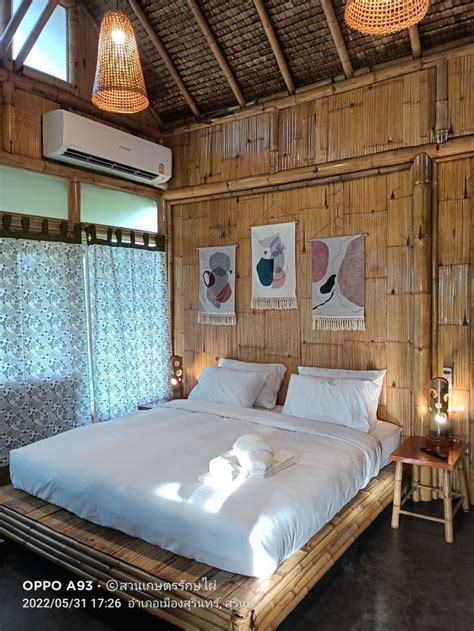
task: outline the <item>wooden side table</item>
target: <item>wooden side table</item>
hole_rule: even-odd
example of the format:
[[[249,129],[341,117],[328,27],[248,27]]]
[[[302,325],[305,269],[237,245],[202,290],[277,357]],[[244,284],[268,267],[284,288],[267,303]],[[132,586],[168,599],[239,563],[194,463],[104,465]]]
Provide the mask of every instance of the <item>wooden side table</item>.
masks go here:
[[[396,463],[394,496],[391,526],[395,529],[399,527],[399,518],[400,514],[443,523],[445,528],[445,539],[447,543],[453,543],[454,539],[453,532],[453,518],[461,505],[465,513],[469,511],[469,500],[467,474],[465,463],[466,444],[461,442],[455,449],[450,450],[448,459],[441,459],[423,452],[420,448],[426,446],[426,437],[412,436],[403,442],[401,446],[390,455],[391,461]],[[443,486],[442,490],[444,506],[444,518],[429,516],[401,509],[406,501],[415,493],[419,493],[420,488],[440,492],[439,488],[419,484],[419,466],[424,466],[442,471]],[[403,464],[409,464],[413,466],[411,487],[403,499],[401,496],[402,492]],[[460,493],[452,493],[452,473],[456,468],[460,471]],[[453,496],[460,498],[453,511],[452,502]]]

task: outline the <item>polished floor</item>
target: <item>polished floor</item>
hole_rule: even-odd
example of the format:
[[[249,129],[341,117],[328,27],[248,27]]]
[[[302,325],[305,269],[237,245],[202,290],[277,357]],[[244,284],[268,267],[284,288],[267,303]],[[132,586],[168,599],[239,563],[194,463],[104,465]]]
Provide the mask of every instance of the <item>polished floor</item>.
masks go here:
[[[369,528],[323,578],[279,628],[284,631],[444,631],[451,629],[458,631],[474,631],[474,509],[470,514],[458,513],[455,519],[455,544],[444,544],[441,524],[401,517],[401,528],[397,531],[390,529],[390,509],[387,509]],[[0,631],[94,631],[138,629],[144,631],[175,628],[145,613],[127,608],[104,610],[95,609],[90,605],[80,609],[32,609],[23,607],[23,599],[33,596],[33,592],[24,592],[22,585],[25,580],[60,580],[64,584],[74,576],[17,545],[7,543],[7,554],[0,572]],[[47,590],[34,595],[45,597],[71,595],[70,593]],[[437,515],[441,509],[441,502],[434,502],[423,509]],[[88,602],[103,596],[103,591],[88,595]]]

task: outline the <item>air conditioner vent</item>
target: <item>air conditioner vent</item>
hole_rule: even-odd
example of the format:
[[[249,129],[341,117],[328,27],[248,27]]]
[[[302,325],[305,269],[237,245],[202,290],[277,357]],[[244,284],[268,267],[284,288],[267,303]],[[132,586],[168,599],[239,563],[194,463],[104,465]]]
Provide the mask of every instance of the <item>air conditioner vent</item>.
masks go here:
[[[146,171],[128,166],[122,163],[115,162],[76,150],[67,147],[63,155],[82,161],[88,164],[104,167],[123,173],[140,177],[145,179],[152,180],[156,179],[156,173]]]

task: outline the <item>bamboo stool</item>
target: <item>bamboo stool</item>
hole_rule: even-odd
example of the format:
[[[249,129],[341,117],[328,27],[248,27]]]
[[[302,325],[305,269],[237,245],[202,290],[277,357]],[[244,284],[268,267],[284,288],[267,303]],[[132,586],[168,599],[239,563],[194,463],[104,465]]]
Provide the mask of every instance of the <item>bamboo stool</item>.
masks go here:
[[[423,452],[420,448],[426,446],[426,437],[412,436],[403,442],[401,446],[390,455],[391,460],[396,463],[393,506],[391,525],[396,530],[399,526],[399,518],[400,514],[432,521],[443,523],[445,528],[445,542],[454,543],[453,526],[453,518],[461,505],[464,512],[469,512],[470,504],[468,489],[467,470],[465,462],[466,444],[460,441],[458,448],[450,450],[448,459],[444,460]],[[433,492],[435,497],[443,497],[444,507],[444,518],[434,517],[401,509],[405,502],[412,496],[415,501],[419,498],[420,488]],[[442,488],[420,484],[420,466],[428,467],[433,470],[439,470],[442,481]],[[404,464],[409,464],[413,466],[411,487],[402,500],[402,477]],[[459,469],[460,485],[460,494],[452,491],[452,475],[455,469]],[[453,510],[452,503],[452,497],[460,498]]]

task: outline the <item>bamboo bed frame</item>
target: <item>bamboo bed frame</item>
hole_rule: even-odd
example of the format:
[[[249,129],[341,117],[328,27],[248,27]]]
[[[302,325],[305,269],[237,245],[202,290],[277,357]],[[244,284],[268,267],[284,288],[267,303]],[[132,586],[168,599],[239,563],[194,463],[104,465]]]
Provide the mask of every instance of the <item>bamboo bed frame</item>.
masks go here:
[[[106,590],[106,582],[111,579],[126,583],[153,583],[153,588],[140,584],[140,590],[108,592],[108,596],[137,601],[162,601],[167,598],[179,604],[170,608],[143,607],[153,614],[183,629],[192,630],[219,630],[243,631],[276,629],[280,624],[343,553],[391,501],[393,493],[393,466],[387,466],[318,533],[303,547],[282,563],[273,576],[265,580],[231,573],[175,555],[156,546],[114,530],[96,525],[52,504],[9,486],[0,488],[0,533],[68,570],[86,579],[93,580]],[[184,589],[176,585],[166,590],[167,583],[195,583],[194,589]]]

